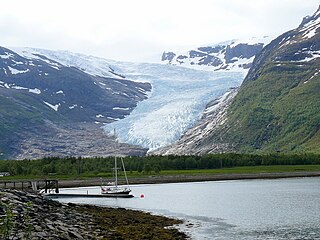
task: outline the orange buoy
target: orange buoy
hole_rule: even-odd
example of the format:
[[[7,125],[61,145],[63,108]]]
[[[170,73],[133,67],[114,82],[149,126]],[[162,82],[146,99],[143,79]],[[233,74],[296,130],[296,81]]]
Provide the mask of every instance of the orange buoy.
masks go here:
[[[144,198],[144,194],[142,194],[141,193],[140,198]]]

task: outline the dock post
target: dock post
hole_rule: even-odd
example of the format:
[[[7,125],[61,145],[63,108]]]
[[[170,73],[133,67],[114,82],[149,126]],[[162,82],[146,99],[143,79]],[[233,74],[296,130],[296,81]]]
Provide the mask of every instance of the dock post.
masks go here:
[[[58,193],[59,193],[59,191],[58,180],[55,180],[56,189],[55,192]]]

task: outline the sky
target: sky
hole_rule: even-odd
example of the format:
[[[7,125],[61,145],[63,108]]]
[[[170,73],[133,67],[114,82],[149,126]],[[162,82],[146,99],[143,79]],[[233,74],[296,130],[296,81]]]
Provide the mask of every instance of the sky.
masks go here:
[[[1,2],[0,27],[0,46],[13,47],[31,47],[58,50],[66,50],[117,60],[142,62],[147,61],[154,61],[160,58],[163,51],[187,50],[196,46],[210,45],[232,39],[240,39],[265,36],[277,36],[284,32],[297,27],[304,16],[313,14],[319,6],[319,0],[201,0],[50,0],[12,0]]]

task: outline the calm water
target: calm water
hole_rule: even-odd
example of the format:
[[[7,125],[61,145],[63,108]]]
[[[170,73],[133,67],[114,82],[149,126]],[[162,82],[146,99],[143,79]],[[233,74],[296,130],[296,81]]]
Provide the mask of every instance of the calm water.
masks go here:
[[[226,181],[193,183],[162,184],[148,185],[132,185],[133,193],[136,197],[131,199],[92,199],[76,198],[60,199],[65,202],[84,203],[117,207],[122,207],[147,211],[157,214],[176,217],[185,220],[185,224],[179,227],[194,239],[320,239],[320,178],[297,178],[295,179]],[[82,192],[99,193],[99,186],[90,188],[62,189],[60,193],[77,193]],[[142,193],[146,196],[143,199],[139,197]]]

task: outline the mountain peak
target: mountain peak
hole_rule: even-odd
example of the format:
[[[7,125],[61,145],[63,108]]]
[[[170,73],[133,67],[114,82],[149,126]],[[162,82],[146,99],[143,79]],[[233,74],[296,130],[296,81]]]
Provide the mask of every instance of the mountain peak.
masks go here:
[[[270,38],[267,36],[263,36],[262,38],[252,37],[248,39],[236,40],[232,40],[218,44],[202,46],[182,53],[168,52],[164,52],[161,59],[162,63],[181,66],[191,68],[204,70],[221,71],[230,71],[241,72],[246,74],[256,54],[257,54],[262,50],[263,46],[270,42]]]
[[[312,22],[317,20],[320,19],[320,4],[317,10],[312,16],[308,16],[304,17],[300,25],[299,24],[299,28],[304,27],[302,26],[308,25]]]

